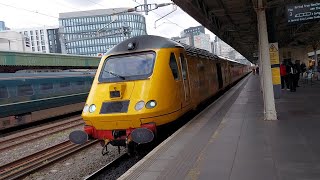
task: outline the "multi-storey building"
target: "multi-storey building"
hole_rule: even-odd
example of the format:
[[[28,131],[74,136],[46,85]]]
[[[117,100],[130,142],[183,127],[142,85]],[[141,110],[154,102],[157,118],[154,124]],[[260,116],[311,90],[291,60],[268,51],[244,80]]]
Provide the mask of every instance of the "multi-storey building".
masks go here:
[[[2,31],[6,30],[5,22],[4,21],[0,21],[0,31]]]
[[[181,37],[184,37],[188,35],[193,35],[191,36],[200,35],[201,33],[205,34],[205,30],[204,26],[197,26],[195,27],[190,27],[187,29],[185,29],[180,33]]]
[[[199,49],[204,49],[210,52],[212,51],[211,46],[210,40],[210,36],[209,34],[205,34],[201,33],[197,35],[195,35],[193,36],[194,42],[193,40],[194,46],[194,47],[201,48]]]
[[[178,42],[189,45],[191,45],[191,38],[189,37],[172,37],[171,39]]]
[[[44,26],[46,27],[38,27],[30,28],[18,29],[14,30],[21,33],[30,38],[30,44],[32,52],[54,53],[61,53],[61,45],[58,32],[59,28],[57,26],[55,27],[48,27]]]
[[[121,8],[115,9],[104,9],[85,11],[62,13],[59,14],[60,33],[62,34],[62,49],[66,51],[66,53],[71,54],[86,55],[95,56],[100,55],[127,38],[147,34],[146,27],[145,17],[137,13],[122,13],[127,9]]]
[[[47,29],[48,41],[49,52],[52,53],[62,53],[61,44],[60,39],[59,28],[56,28],[52,27],[54,28],[49,28]]]
[[[5,30],[0,32],[0,50],[7,51],[13,51],[30,52],[31,50],[30,45],[29,38],[20,33],[14,31],[6,30]]]
[[[215,39],[214,44],[214,48],[215,52],[214,53],[220,56],[226,57],[232,59],[239,61],[242,60],[246,60],[243,56],[230,46],[226,43],[216,36]]]

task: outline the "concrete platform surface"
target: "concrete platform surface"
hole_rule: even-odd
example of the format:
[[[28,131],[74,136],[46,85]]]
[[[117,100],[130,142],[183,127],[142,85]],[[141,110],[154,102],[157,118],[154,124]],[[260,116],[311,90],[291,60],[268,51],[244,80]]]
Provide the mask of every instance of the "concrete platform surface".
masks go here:
[[[118,179],[168,179],[173,180],[182,179],[240,180],[320,180],[320,174],[320,90],[320,85],[301,85],[296,92],[283,91],[282,99],[276,100],[276,105],[279,121],[263,121],[263,102],[259,84],[259,76],[250,75],[239,83],[201,113],[190,122],[170,137]]]

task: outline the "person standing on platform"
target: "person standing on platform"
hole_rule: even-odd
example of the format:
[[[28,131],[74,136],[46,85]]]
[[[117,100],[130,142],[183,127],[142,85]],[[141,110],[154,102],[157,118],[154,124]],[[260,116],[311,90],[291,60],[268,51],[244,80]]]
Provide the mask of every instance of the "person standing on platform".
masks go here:
[[[293,84],[294,80],[293,69],[293,65],[290,58],[289,60],[288,58],[286,66],[286,70],[288,78],[288,82],[289,86],[288,86],[291,92],[294,92],[295,91],[294,82]]]
[[[298,84],[300,78],[301,68],[300,64],[300,60],[296,60],[294,66],[294,71],[295,69],[294,74],[294,83],[295,87],[300,87]]]
[[[259,66],[257,66],[256,70],[256,74],[259,75]]]
[[[287,75],[285,62],[283,60],[282,63],[280,66],[281,83],[281,87],[283,91],[285,87],[286,84],[287,89],[289,89],[288,84]]]
[[[307,69],[306,70],[306,65],[303,61],[300,66],[301,72],[303,76],[303,73],[305,73]]]

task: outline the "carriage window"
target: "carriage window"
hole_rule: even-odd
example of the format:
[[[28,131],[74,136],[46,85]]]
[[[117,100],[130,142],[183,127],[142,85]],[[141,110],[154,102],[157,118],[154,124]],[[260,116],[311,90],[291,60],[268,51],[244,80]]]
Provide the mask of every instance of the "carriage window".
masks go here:
[[[47,93],[51,91],[53,91],[53,84],[51,83],[44,83],[40,84],[40,93]]]
[[[182,75],[183,79],[186,80],[187,78],[187,66],[186,61],[183,54],[181,52],[180,55],[181,60],[180,58],[181,61],[182,73]]]
[[[74,84],[74,86],[84,86],[85,82],[83,81],[76,81]]]
[[[24,84],[26,85],[21,85],[17,86],[17,96],[30,96],[34,94],[33,89],[31,84]]]
[[[70,82],[60,82],[60,88],[62,89],[66,89],[70,88]]]
[[[0,86],[0,99],[8,98],[8,94],[7,87],[3,86]]]
[[[176,80],[180,79],[179,78],[179,74],[178,67],[175,57],[174,53],[171,53],[170,56],[170,60],[169,64],[174,78]]]

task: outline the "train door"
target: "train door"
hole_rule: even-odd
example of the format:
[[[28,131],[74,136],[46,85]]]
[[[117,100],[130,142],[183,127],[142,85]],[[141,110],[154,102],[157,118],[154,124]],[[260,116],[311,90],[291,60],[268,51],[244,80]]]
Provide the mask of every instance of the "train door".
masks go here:
[[[184,93],[184,97],[185,97],[183,102],[182,103],[182,107],[184,107],[188,105],[190,100],[190,90],[188,72],[187,60],[184,56],[183,53],[180,53],[180,58],[179,58],[180,60],[182,76],[183,84]]]
[[[223,81],[221,68],[221,64],[219,63],[216,64],[217,72],[218,81],[219,85],[219,89],[221,89],[223,86]]]

